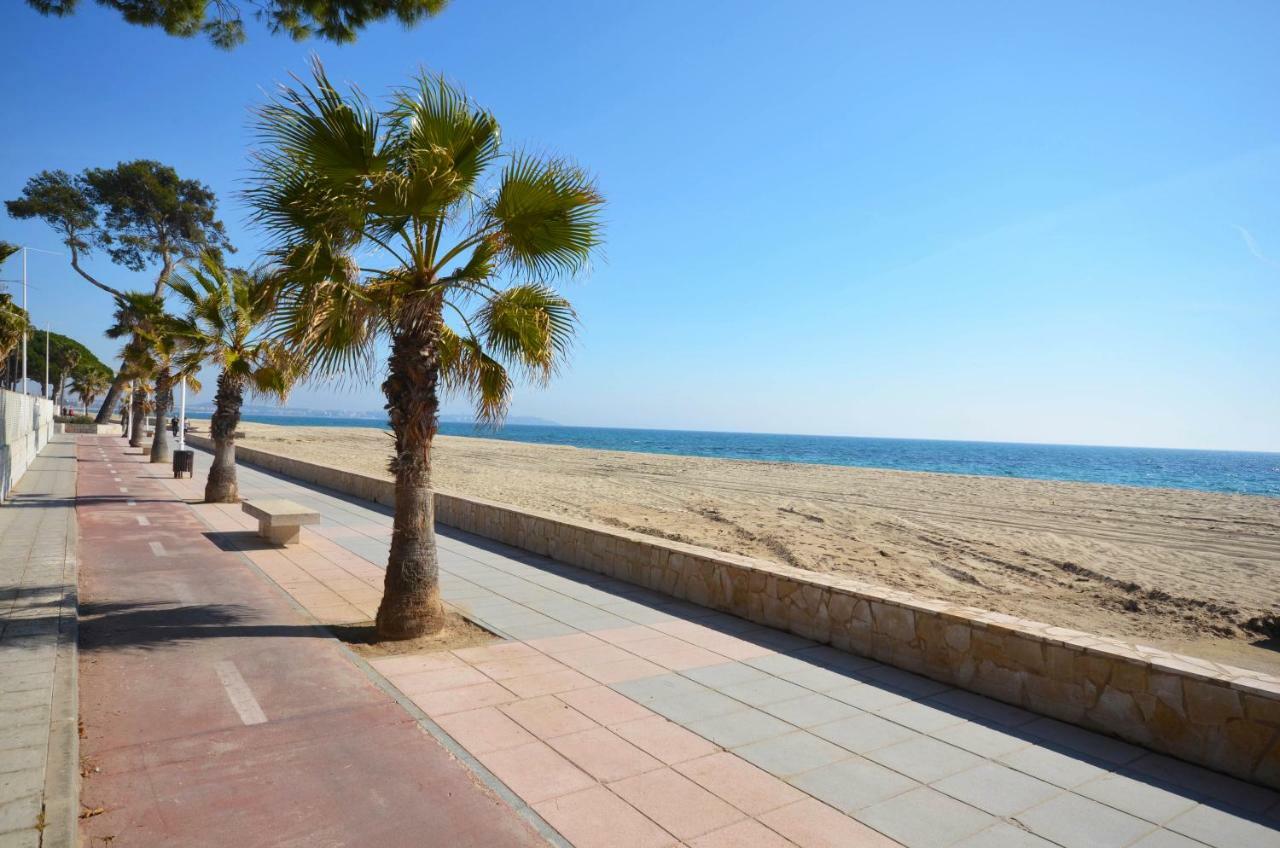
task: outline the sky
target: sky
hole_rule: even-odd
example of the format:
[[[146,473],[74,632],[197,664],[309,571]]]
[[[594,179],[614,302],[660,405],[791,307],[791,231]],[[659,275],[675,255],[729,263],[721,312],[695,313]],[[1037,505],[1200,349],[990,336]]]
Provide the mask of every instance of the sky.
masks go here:
[[[0,199],[14,198],[40,169],[78,170],[136,158],[155,158],[212,187],[243,265],[268,246],[237,196],[248,173],[251,110],[317,54],[334,80],[351,81],[376,100],[424,67],[445,73],[497,116],[509,144],[571,157],[594,173],[607,200],[605,247],[588,274],[562,282],[583,323],[570,365],[550,387],[520,386],[511,413],[583,425],[1280,451],[1280,50],[1280,3],[1026,3],[648,2],[454,0],[442,15],[409,31],[392,22],[367,28],[354,45],[291,41],[251,27],[249,43],[231,52],[130,25],[88,0],[68,19],[45,18],[15,0],[0,13],[7,132],[0,133]],[[33,318],[113,359],[118,346],[102,336],[113,304],[71,272],[64,257],[31,253],[29,297]],[[294,407],[376,411],[383,400],[375,382],[301,387],[290,398]],[[7,220],[0,212],[0,239],[58,252],[57,236],[40,223]],[[98,254],[93,271],[118,286],[148,287],[153,274],[132,274]],[[12,259],[0,273],[12,280],[21,270]]]

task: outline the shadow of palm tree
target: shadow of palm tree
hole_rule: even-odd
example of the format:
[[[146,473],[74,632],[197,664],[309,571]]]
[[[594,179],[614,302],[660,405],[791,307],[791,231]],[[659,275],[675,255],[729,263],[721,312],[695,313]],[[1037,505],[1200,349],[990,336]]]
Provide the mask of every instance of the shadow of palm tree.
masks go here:
[[[330,631],[318,624],[287,625],[263,621],[251,608],[236,604],[200,604],[186,605],[164,601],[118,601],[102,603],[85,603],[80,606],[79,649],[86,653],[132,649],[153,650],[179,646],[196,640],[238,638],[330,638]]]

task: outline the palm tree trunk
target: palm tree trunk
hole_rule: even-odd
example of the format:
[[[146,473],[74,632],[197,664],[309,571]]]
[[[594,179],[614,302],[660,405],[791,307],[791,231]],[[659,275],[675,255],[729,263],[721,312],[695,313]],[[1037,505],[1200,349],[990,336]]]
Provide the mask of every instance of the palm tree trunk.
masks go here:
[[[235,461],[235,448],[234,435],[239,423],[243,398],[242,387],[224,371],[218,377],[218,387],[215,396],[215,409],[211,419],[211,434],[214,444],[214,457],[207,480],[204,498],[207,503],[234,503],[238,501],[238,485]]]
[[[382,598],[376,618],[377,635],[384,639],[407,639],[441,630],[444,622],[438,583],[438,565],[434,531],[434,506],[430,478],[430,447],[438,426],[439,308],[424,321],[403,323],[393,338],[388,377],[382,385],[395,438],[395,507],[391,545]]]
[[[121,373],[117,373],[111,384],[95,419],[95,423],[102,424],[109,423],[110,417],[117,404],[120,395],[127,380]]]
[[[142,387],[136,384],[132,395],[131,414],[132,418],[129,443],[131,447],[142,447],[145,428],[145,396]]]
[[[172,459],[172,450],[167,423],[168,415],[172,405],[172,376],[167,368],[160,371],[156,378],[154,410],[156,421],[150,453],[150,463],[169,463]]]

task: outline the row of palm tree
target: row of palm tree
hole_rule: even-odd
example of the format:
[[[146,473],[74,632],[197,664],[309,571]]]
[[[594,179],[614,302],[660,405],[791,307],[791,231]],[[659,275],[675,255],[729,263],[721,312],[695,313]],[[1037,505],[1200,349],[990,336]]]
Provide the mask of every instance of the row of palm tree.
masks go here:
[[[246,200],[274,243],[258,273],[225,268],[210,255],[168,284],[182,307],[180,315],[167,315],[162,299],[139,293],[120,297],[110,334],[126,343],[136,411],[146,402],[144,382],[153,381],[156,428],[151,461],[168,461],[168,437],[162,424],[175,382],[211,362],[219,368],[211,431],[216,449],[204,496],[215,503],[237,500],[234,437],[245,392],[283,397],[297,380],[373,376],[381,343],[388,347],[382,388],[394,441],[395,513],[383,595],[375,625],[380,638],[405,640],[442,627],[431,480],[431,451],[442,394],[455,393],[472,400],[479,420],[498,422],[505,414],[516,379],[546,382],[563,363],[578,325],[573,307],[550,283],[584,269],[600,244],[602,198],[589,174],[566,160],[504,149],[497,119],[441,77],[423,74],[378,109],[357,90],[339,91],[316,61],[310,83],[287,87],[258,114],[259,148]]]

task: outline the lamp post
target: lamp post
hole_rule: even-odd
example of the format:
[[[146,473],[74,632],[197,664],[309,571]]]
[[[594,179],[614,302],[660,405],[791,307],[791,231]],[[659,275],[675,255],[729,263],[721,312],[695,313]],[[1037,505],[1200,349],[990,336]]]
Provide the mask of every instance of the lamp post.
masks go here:
[[[50,383],[50,367],[49,363],[50,349],[50,326],[47,322],[46,329],[45,371],[44,386],[50,400],[53,396],[52,387]]]
[[[27,249],[24,245],[22,251],[23,255],[22,264],[22,308],[25,316],[29,318],[27,299]],[[22,393],[25,397],[28,393],[27,384],[27,332],[24,328],[22,339]]]
[[[62,256],[62,254],[37,248],[22,246],[22,309],[25,315],[29,318],[27,294],[28,287],[27,282],[27,258],[28,252],[33,250],[37,252],[55,256]],[[27,343],[27,328],[23,329],[21,349],[21,392],[24,396],[28,394],[27,382],[28,376]],[[46,372],[48,367],[48,328],[46,338]],[[48,384],[48,377],[46,373],[46,387]]]
[[[186,380],[184,375],[180,382],[180,400],[178,430],[178,450],[185,450],[185,433],[186,411]]]

